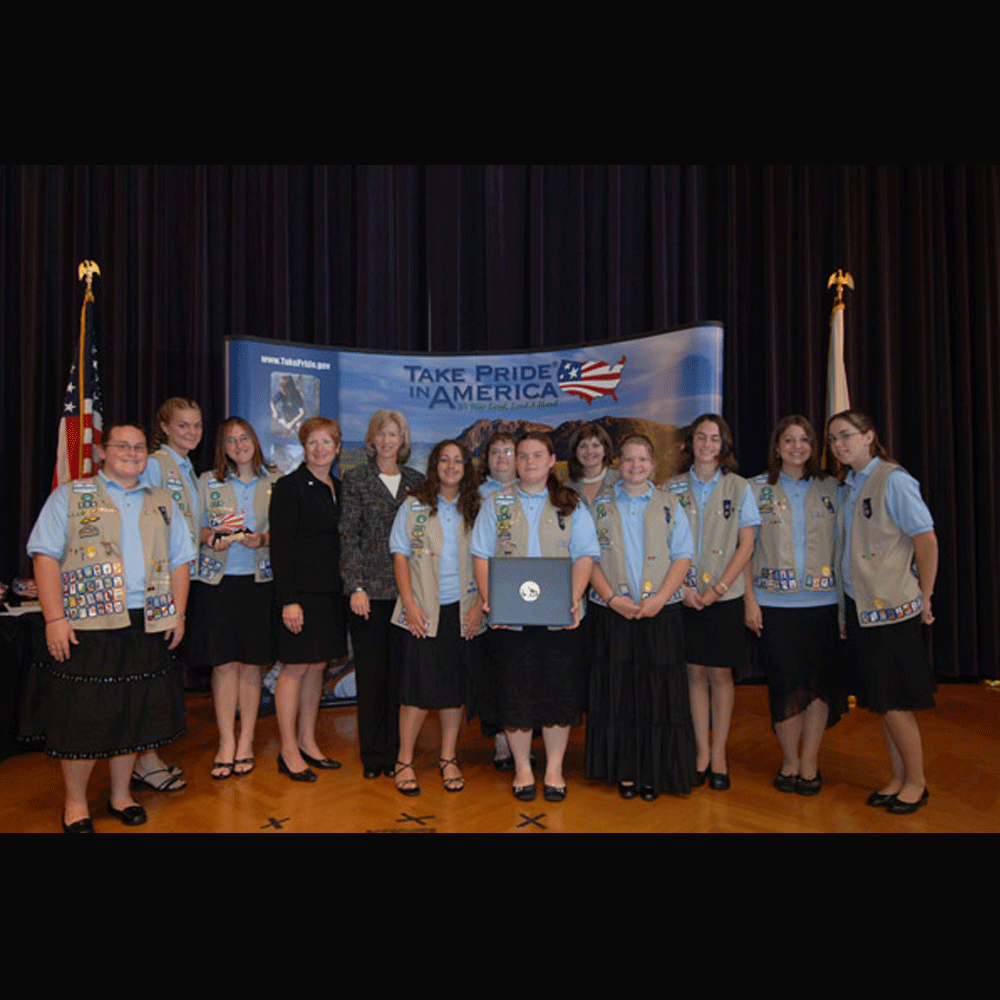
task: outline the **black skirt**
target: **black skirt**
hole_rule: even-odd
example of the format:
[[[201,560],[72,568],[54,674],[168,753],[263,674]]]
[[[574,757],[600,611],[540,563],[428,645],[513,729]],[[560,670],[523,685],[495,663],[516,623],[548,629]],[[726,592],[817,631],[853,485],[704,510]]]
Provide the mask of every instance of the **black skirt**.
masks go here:
[[[303,610],[303,630],[297,634],[291,633],[280,620],[281,608],[276,608],[277,620],[275,627],[276,657],[280,662],[289,664],[320,663],[342,659],[347,656],[346,599],[341,593],[325,592],[321,593],[301,593],[298,600]]]
[[[460,604],[456,602],[440,608],[437,637],[418,639],[407,631],[405,635],[400,695],[400,704],[426,709],[458,708],[468,703],[469,676],[473,671],[473,660],[479,657],[483,646],[482,637],[466,640],[461,636]]]
[[[763,626],[760,641],[767,678],[772,725],[792,718],[802,713],[817,697],[826,703],[829,710],[827,727],[835,725],[846,710],[846,695],[843,689],[843,643],[839,635],[837,608],[836,604],[818,607],[782,608],[762,606]]]
[[[737,677],[743,670],[747,648],[747,634],[745,629],[743,601],[740,597],[728,600],[717,601],[705,610],[697,611],[686,606],[682,606],[686,663],[712,667],[723,667],[733,669]]]
[[[547,726],[571,726],[579,723],[584,702],[584,696],[578,630],[550,630],[544,627],[527,626],[521,632],[510,629],[494,629],[495,658],[493,662],[498,721],[507,729],[531,729]]]
[[[47,755],[63,759],[99,759],[144,752],[168,744],[185,733],[184,693],[176,678],[179,662],[168,648],[163,633],[144,633],[142,610],[130,611],[130,627],[121,629],[97,630],[74,630],[79,645],[71,645],[71,657],[60,664],[49,657],[42,637],[36,646],[25,689],[21,727],[21,740],[43,745]]]
[[[269,583],[255,583],[253,575],[223,576],[218,585],[194,584],[199,590],[197,613],[193,622],[188,657],[192,665],[213,667],[232,662],[270,666],[274,660],[272,644],[273,604],[273,585]]]
[[[668,604],[654,619],[626,620],[612,610],[592,606],[594,645],[590,679],[585,758],[586,778],[613,783],[628,781],[655,788],[658,792],[689,793],[696,768],[695,744],[690,709],[681,606]]]
[[[934,708],[936,684],[924,643],[919,616],[891,624],[863,627],[859,624],[855,601],[845,595],[845,607],[847,642],[846,657],[856,670],[857,686],[855,691],[859,705],[879,714],[894,710],[913,710]]]

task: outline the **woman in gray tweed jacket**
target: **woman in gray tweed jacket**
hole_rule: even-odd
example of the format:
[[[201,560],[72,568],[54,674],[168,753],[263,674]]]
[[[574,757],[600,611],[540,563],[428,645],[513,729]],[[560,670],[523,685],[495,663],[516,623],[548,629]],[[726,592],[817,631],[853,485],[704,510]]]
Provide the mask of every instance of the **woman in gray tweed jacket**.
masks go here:
[[[406,418],[397,411],[382,409],[373,414],[365,436],[364,449],[368,462],[343,473],[343,504],[339,527],[341,539],[341,573],[350,602],[349,626],[354,650],[360,749],[365,778],[377,778],[381,772],[393,776],[399,745],[398,719],[401,630],[391,627],[391,617],[397,594],[388,539],[397,510],[407,495],[418,490],[425,476],[404,464],[410,455],[411,439]]]

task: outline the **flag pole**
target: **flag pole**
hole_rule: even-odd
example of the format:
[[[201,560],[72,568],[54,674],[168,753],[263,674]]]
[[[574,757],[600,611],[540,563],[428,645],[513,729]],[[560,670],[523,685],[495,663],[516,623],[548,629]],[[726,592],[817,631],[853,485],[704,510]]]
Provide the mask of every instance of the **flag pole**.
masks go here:
[[[93,275],[100,275],[100,269],[96,262],[85,260],[78,265],[78,280],[86,282],[84,298],[81,308],[79,346],[79,357],[77,371],[79,390],[79,400],[84,400],[84,378],[86,326],[86,311],[88,303],[95,303],[92,288]],[[78,464],[78,468],[82,471],[84,467],[85,417],[84,405],[79,407]]]

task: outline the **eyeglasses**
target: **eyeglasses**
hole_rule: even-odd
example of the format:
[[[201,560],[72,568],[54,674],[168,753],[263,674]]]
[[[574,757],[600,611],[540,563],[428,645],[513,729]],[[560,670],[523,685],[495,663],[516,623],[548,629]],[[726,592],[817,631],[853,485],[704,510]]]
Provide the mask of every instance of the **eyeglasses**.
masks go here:
[[[828,443],[832,446],[839,442],[843,443],[849,440],[851,437],[860,435],[861,432],[857,431],[846,431],[841,433],[838,435],[830,435],[827,439]]]
[[[513,449],[508,447],[508,448],[492,448],[489,453],[490,457],[511,457],[514,453]]]
[[[106,447],[120,454],[134,453],[139,455],[148,453],[146,444],[142,444],[130,445],[124,442],[116,442],[106,445]]]
[[[248,435],[244,434],[238,437],[230,437],[226,439],[226,444],[230,446],[239,444],[250,443],[253,441]]]

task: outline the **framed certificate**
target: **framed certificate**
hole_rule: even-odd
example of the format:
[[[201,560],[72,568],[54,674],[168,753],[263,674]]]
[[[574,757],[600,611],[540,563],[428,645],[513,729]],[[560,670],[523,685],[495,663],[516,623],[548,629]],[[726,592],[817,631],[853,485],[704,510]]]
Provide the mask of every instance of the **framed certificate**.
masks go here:
[[[572,608],[572,560],[568,558],[490,558],[489,563],[489,625],[569,626],[573,624]]]

